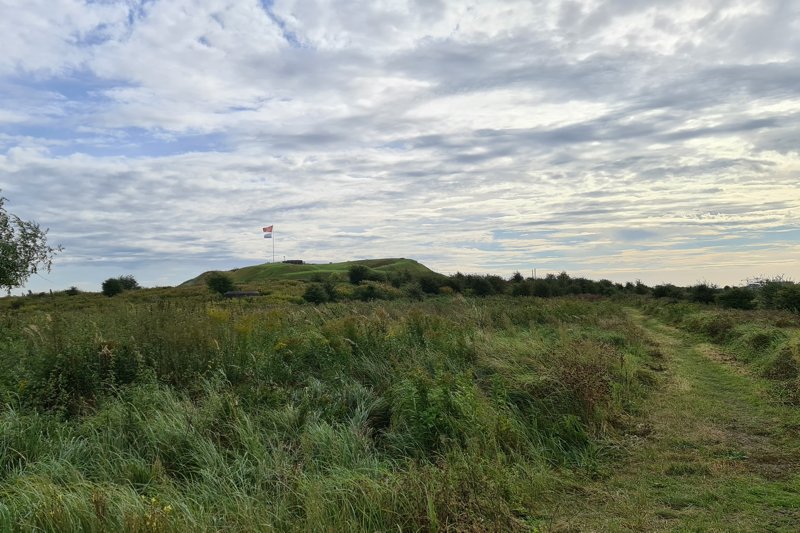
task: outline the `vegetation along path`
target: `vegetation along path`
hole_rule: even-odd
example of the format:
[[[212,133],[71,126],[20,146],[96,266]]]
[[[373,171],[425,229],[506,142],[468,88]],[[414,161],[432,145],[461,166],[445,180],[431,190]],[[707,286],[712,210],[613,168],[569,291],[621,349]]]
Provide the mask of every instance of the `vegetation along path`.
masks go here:
[[[663,383],[647,402],[645,418],[627,443],[624,458],[607,476],[575,490],[553,513],[548,529],[558,531],[800,531],[800,407],[778,403],[770,397],[770,383],[750,373],[725,356],[718,348],[696,337],[629,310],[635,321],[644,328],[650,340],[664,356],[663,366],[654,368],[663,376]]]

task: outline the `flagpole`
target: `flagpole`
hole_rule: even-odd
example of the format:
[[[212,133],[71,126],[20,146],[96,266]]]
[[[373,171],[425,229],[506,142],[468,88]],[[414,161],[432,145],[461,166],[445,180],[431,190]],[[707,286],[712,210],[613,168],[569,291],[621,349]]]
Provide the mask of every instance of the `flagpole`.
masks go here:
[[[274,231],[273,229],[272,233],[273,253],[272,261],[273,265],[275,261],[275,245],[274,247],[275,240],[274,235]]]

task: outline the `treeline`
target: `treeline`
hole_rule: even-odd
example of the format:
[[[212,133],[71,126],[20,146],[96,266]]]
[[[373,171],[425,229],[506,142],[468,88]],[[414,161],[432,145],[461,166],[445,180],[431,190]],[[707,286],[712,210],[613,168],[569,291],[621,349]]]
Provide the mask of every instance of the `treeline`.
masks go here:
[[[482,297],[497,295],[553,297],[575,295],[613,296],[619,294],[648,294],[653,290],[640,282],[621,284],[605,279],[597,281],[579,277],[575,278],[564,272],[557,275],[550,274],[542,278],[525,278],[518,271],[508,279],[495,275],[464,274],[460,272],[450,276],[434,273],[415,275],[405,271],[385,273],[376,271],[356,264],[348,272],[349,287],[343,287],[334,276],[322,277],[309,285],[304,296],[305,301],[317,303],[347,299],[366,300],[405,297],[420,299],[426,296],[459,294]]]
[[[342,287],[341,281],[332,276],[321,278],[307,287],[304,300],[315,303],[342,300],[368,300],[407,297],[420,299],[428,295],[443,295],[460,294],[480,297],[497,295],[528,296],[544,298],[570,296],[605,297],[628,295],[650,296],[654,298],[710,304],[737,309],[783,309],[800,313],[800,285],[781,277],[753,280],[746,286],[726,286],[721,288],[709,283],[701,283],[683,288],[672,284],[662,284],[651,287],[639,281],[622,284],[605,279],[593,280],[581,277],[572,277],[565,272],[550,274],[540,278],[527,278],[516,272],[508,279],[501,276],[457,273],[449,276],[435,273],[414,275],[406,271],[386,273],[355,264],[348,272],[349,287]]]
[[[726,286],[721,288],[711,284],[703,283],[688,287],[680,287],[670,284],[657,285],[652,290],[652,295],[657,298],[708,304],[715,304],[725,308],[748,310],[753,309],[764,309],[787,310],[796,313],[800,312],[800,284],[787,280],[782,277],[773,278],[759,278],[752,280],[745,286]]]

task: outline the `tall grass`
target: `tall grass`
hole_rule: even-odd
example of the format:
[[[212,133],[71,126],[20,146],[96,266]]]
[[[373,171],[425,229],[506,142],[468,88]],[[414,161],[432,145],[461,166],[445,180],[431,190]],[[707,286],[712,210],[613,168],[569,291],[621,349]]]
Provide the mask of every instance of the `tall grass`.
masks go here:
[[[349,303],[318,306],[264,305],[239,301],[116,302],[97,308],[18,311],[4,315],[0,349],[0,530],[90,531],[281,530],[526,530],[542,522],[537,510],[574,472],[590,474],[599,468],[605,443],[625,422],[650,383],[642,366],[648,356],[641,334],[615,303],[568,300],[446,298],[414,302]]]

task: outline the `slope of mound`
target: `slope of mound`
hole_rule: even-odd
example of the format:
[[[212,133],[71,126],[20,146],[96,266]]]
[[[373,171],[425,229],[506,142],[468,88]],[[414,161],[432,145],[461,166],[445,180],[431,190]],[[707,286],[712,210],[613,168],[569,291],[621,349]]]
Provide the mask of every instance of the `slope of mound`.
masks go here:
[[[250,266],[232,270],[227,272],[235,282],[241,284],[275,280],[310,280],[323,276],[336,275],[347,276],[349,268],[354,265],[362,265],[373,271],[388,274],[398,272],[406,272],[414,278],[433,273],[429,268],[414,260],[402,258],[388,258],[386,259],[372,259],[323,264],[304,264],[300,265],[283,263],[272,263]],[[210,272],[206,272],[181,284],[181,286],[190,286],[204,283]]]

